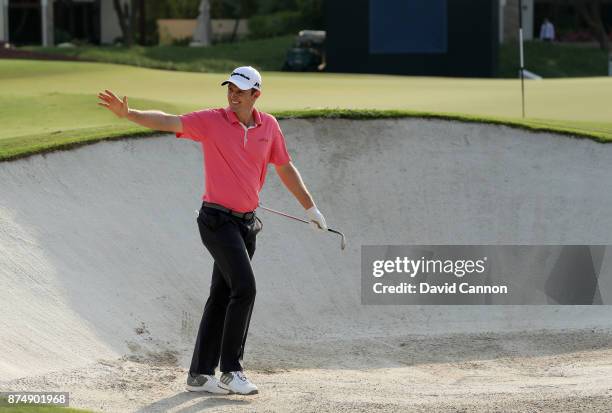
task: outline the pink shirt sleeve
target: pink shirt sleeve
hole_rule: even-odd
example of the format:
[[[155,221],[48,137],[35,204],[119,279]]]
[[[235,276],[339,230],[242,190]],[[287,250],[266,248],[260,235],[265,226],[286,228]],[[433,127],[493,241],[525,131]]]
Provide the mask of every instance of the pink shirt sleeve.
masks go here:
[[[214,111],[210,109],[206,109],[185,114],[179,116],[182,123],[183,131],[176,133],[176,138],[185,138],[201,142],[207,138],[209,133],[209,126],[213,121]]]
[[[280,126],[274,118],[274,127],[273,140],[269,160],[269,162],[274,164],[278,166],[283,165],[288,163],[292,160],[287,150],[284,136],[281,130]]]

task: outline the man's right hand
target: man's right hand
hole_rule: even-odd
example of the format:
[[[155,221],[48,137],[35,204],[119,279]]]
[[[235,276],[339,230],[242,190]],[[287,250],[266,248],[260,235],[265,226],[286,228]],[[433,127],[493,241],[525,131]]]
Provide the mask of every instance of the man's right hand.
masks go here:
[[[108,108],[112,112],[117,116],[121,118],[125,118],[128,114],[129,109],[127,96],[124,96],[122,101],[110,90],[104,90],[106,91],[98,93],[98,98],[103,102],[98,102],[98,105]]]
[[[126,118],[131,121],[147,128],[160,131],[165,131],[178,133],[183,131],[182,122],[180,116],[168,114],[157,110],[141,110],[129,109],[127,96],[124,96],[122,100],[117,97],[111,90],[106,90],[98,94],[98,98],[102,101],[97,104],[107,108],[117,116],[121,118]]]

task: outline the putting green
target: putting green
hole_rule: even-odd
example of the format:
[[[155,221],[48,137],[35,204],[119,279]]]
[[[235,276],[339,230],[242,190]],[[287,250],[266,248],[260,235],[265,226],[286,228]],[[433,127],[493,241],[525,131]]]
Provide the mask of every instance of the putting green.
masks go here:
[[[470,118],[499,121],[586,134],[604,140],[612,140],[612,120],[609,103],[612,92],[612,78],[588,78],[554,79],[526,82],[526,98],[527,120],[521,120],[520,82],[509,79],[469,79],[314,73],[264,72],[264,92],[258,103],[260,109],[272,112],[329,109],[417,111],[432,114],[453,114]],[[147,131],[117,117],[96,104],[98,91],[108,89],[129,97],[131,106],[140,109],[158,109],[173,113],[181,113],[206,107],[226,106],[225,91],[219,85],[225,74],[176,72],[100,63],[11,60],[0,60],[0,121],[4,126],[0,132],[0,159],[80,141],[110,136]]]

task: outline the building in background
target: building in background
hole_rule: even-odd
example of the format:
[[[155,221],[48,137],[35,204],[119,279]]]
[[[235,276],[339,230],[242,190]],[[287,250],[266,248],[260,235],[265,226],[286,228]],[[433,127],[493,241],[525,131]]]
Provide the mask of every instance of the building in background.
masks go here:
[[[112,0],[0,0],[0,42],[9,42],[15,45],[52,45],[77,40],[81,42],[97,45],[113,44],[123,36]],[[158,28],[160,44],[168,44],[193,36],[196,25],[196,19],[159,19],[157,24]],[[247,19],[241,19],[237,27],[234,19],[211,19],[212,39],[216,41],[224,41],[235,35],[240,39],[248,35]],[[119,0],[124,5],[129,4],[131,0]]]
[[[424,22],[418,19],[414,23],[402,18],[402,13],[417,16],[419,10],[429,14],[429,18],[435,20],[434,12],[442,6],[448,14],[440,13],[440,17],[446,19],[447,29],[457,31],[463,26],[483,33],[483,29],[489,30],[493,19],[497,20],[499,43],[515,42],[518,36],[519,16],[519,0],[434,0],[430,1],[420,0],[327,0],[325,3],[330,43],[355,49],[361,41],[359,37],[369,33],[370,26],[381,28],[382,35],[374,34],[374,43],[384,38],[384,32],[398,32],[397,40],[404,38],[399,28],[406,27],[409,35],[406,42],[411,43],[420,38],[411,31],[421,32],[420,37],[432,27],[436,33],[431,36],[442,35],[438,26],[423,27]],[[53,45],[64,42],[77,40],[93,44],[112,44],[123,37],[112,0],[0,0],[0,42],[10,42],[16,45]],[[523,16],[523,31],[525,40],[534,39],[543,20],[548,16],[554,25],[560,41],[596,41],[597,37],[576,9],[577,2],[561,2],[554,0],[522,0]],[[213,40],[222,40],[235,35],[232,20],[213,20],[211,24]],[[186,36],[179,24],[164,22],[163,41],[170,42]],[[612,28],[612,1],[601,1],[601,13],[605,28]],[[375,26],[385,14],[396,17],[397,21],[387,27],[383,24]],[[244,37],[248,32],[246,21],[241,21],[237,30],[238,37]],[[449,45],[451,54],[457,49],[457,43],[453,40]],[[490,6],[497,5],[496,18]],[[147,1],[146,5],[156,5],[155,0]],[[132,0],[119,0],[123,4],[130,4]],[[450,37],[450,31],[445,34]]]
[[[113,44],[123,36],[114,6],[113,0],[0,0],[0,42],[9,42],[17,46],[28,45],[41,45],[50,46],[65,42],[76,41],[97,45],[102,44]],[[219,32],[217,37],[224,38],[227,30],[228,22],[224,21],[213,21],[213,33],[216,27]],[[246,24],[242,21],[239,30],[239,34],[244,35]],[[130,4],[130,0],[119,0],[122,5]],[[185,36],[178,27],[178,37]]]
[[[0,0],[0,4],[2,11],[0,33],[0,40],[9,42],[16,45],[51,45],[76,39],[93,44],[111,44],[117,38],[121,36],[121,32],[112,0]],[[128,0],[120,0],[124,3]]]
[[[499,14],[500,19],[499,32],[500,33],[499,40],[501,44],[507,41],[513,41],[518,39],[519,23],[519,0],[499,0],[500,13]],[[536,0],[522,0],[523,20],[523,34],[524,40],[532,40],[534,37],[534,12]]]
[[[337,72],[376,73],[411,75],[481,77],[493,77],[497,73],[500,9],[499,0],[334,0],[325,2],[327,25],[326,54],[328,71]]]
[[[159,45],[169,45],[193,36],[197,26],[197,19],[158,19],[157,24],[159,36]],[[242,39],[248,36],[248,19],[240,19],[236,28],[236,19],[211,19],[212,40],[215,42],[227,41],[232,38],[235,28],[236,30],[236,39]]]
[[[8,9],[7,11],[8,5],[7,0],[0,0],[0,45],[8,40]]]

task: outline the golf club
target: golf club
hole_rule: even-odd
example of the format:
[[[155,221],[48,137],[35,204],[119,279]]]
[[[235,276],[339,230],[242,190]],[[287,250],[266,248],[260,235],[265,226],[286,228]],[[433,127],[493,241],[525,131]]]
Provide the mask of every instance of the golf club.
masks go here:
[[[287,214],[270,208],[264,206],[260,204],[259,203],[258,207],[270,212],[283,216],[308,224],[310,224],[310,222],[306,220]],[[341,236],[341,249],[344,250],[346,246],[346,238],[344,234],[339,231],[329,228],[328,227],[327,231],[337,234]]]

